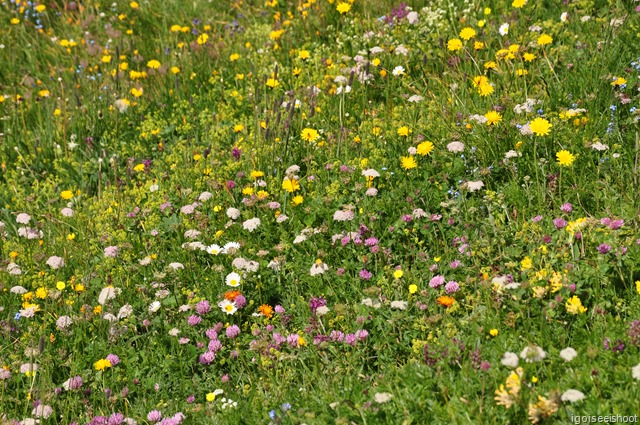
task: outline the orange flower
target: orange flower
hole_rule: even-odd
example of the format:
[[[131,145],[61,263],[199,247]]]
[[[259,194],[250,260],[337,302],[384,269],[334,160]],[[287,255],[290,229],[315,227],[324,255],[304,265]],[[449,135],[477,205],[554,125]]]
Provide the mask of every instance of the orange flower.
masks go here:
[[[455,302],[455,299],[453,297],[447,296],[439,296],[437,300],[438,304],[439,304],[448,308],[449,307]]]
[[[227,300],[232,301],[236,300],[234,299],[241,294],[241,292],[236,290],[231,290],[233,291],[229,291],[225,292],[224,297]]]
[[[273,316],[273,312],[274,312],[272,307],[266,304],[263,304],[258,308],[258,312],[262,314],[268,318],[270,318]]]

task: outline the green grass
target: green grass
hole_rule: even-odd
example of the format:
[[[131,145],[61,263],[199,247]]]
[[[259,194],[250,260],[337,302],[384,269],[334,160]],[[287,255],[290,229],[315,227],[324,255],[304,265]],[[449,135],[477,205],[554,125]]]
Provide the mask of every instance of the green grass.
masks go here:
[[[418,15],[391,1],[219,1],[165,2],[45,2],[42,10],[19,0],[0,3],[0,357],[0,423],[89,424],[159,422],[146,415],[159,409],[168,423],[209,424],[475,424],[568,423],[574,415],[633,415],[639,411],[638,364],[640,337],[640,280],[638,94],[640,23],[634,2],[622,1],[531,2],[518,9],[510,2],[406,2]],[[546,355],[527,363],[522,350],[539,346]],[[216,256],[207,249],[237,241],[239,248]],[[452,48],[465,27],[476,32],[459,50]],[[115,354],[121,362],[99,371],[96,362]],[[229,272],[239,272],[242,284],[233,288],[225,282]],[[83,379],[78,389],[62,388],[72,376]],[[568,389],[580,390],[585,399],[569,402]],[[226,297],[234,302],[231,315],[218,306]],[[559,353],[570,346],[578,355],[568,362]],[[541,119],[551,125],[547,133],[536,128]],[[501,364],[514,352],[519,364]],[[542,34],[552,36],[550,44],[538,45]],[[494,126],[484,121],[499,112]]]

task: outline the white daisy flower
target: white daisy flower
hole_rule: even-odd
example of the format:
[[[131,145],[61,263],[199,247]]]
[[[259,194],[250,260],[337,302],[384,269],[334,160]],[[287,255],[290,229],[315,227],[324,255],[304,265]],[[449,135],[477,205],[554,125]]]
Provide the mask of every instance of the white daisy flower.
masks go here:
[[[224,312],[227,314],[231,315],[235,313],[238,309],[235,303],[235,302],[230,301],[225,299],[226,300],[221,301],[218,305],[222,310]]]
[[[237,273],[234,272],[230,273],[226,276],[225,281],[228,286],[235,287],[239,286],[241,283],[241,276]]]
[[[216,255],[223,254],[225,253],[223,248],[216,244],[212,244],[206,248],[206,250],[209,254]]]

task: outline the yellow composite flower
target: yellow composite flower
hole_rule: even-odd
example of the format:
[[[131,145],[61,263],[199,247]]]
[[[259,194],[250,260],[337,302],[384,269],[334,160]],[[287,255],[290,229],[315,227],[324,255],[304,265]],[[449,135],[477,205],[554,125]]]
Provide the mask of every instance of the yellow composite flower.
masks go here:
[[[512,5],[512,7],[517,8],[521,8],[527,4],[527,0],[513,0]]]
[[[450,51],[457,51],[461,49],[463,45],[461,40],[456,38],[457,39],[452,39],[448,41],[447,45],[447,49]]]
[[[277,87],[280,84],[278,80],[274,78],[269,78],[268,80],[267,78],[266,84],[268,87],[273,88]]]
[[[459,37],[466,41],[470,40],[471,39],[476,36],[476,32],[473,28],[469,27],[465,27],[461,31],[460,30]]]
[[[566,150],[562,150],[556,153],[556,155],[557,161],[560,166],[570,166],[575,161],[575,157],[573,154]]]
[[[478,89],[478,93],[482,96],[487,96],[493,93],[495,89],[494,88],[492,84],[486,83],[488,84],[482,84],[476,89]]]
[[[417,167],[417,163],[414,157],[413,156],[409,156],[407,157],[403,156],[400,160],[401,160],[401,167],[406,170],[409,170]]]
[[[310,128],[304,128],[301,133],[301,138],[306,141],[310,142],[314,142],[315,141],[319,138],[319,134],[317,130]]]
[[[426,142],[422,142],[417,146],[416,153],[419,155],[425,156],[430,154],[433,151],[434,147],[433,143],[429,141],[424,141]]]
[[[539,36],[537,40],[537,44],[540,46],[544,46],[545,45],[550,44],[553,42],[553,38],[549,35],[547,34],[543,34]]]
[[[305,60],[309,58],[310,56],[310,52],[307,50],[300,50],[298,53],[298,58],[302,60]]]
[[[349,3],[343,2],[341,2],[337,4],[336,9],[340,14],[344,14],[348,13],[351,9],[351,5]]]
[[[487,118],[487,120],[486,124],[489,125],[495,125],[502,121],[502,116],[499,112],[492,110],[483,115]]]
[[[161,65],[159,61],[154,59],[155,60],[150,60],[147,64],[148,68],[155,69],[161,68],[160,67]]]
[[[64,200],[70,200],[72,197],[73,199],[73,192],[69,190],[64,190],[66,191],[62,191],[60,195]]]
[[[611,83],[612,86],[620,86],[625,85],[627,84],[627,80],[625,78],[619,77],[614,77],[614,79]]]
[[[550,129],[552,125],[549,121],[544,118],[537,117],[531,121],[529,125],[530,130],[537,136],[545,136],[550,133]]]
[[[411,131],[408,126],[403,126],[399,128],[398,128],[397,132],[398,136],[407,137]]]
[[[294,179],[290,179],[286,176],[282,183],[282,188],[287,191],[287,192],[292,193],[300,189],[300,186],[298,181]]]

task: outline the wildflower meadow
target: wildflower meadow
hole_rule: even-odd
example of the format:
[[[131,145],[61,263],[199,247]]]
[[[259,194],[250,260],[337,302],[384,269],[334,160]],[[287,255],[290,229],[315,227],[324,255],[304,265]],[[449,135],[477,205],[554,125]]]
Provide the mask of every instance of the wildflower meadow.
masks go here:
[[[632,0],[191,0],[134,1],[0,0],[0,425],[350,424],[569,424],[603,416],[607,422],[638,422],[640,401],[640,2]]]

